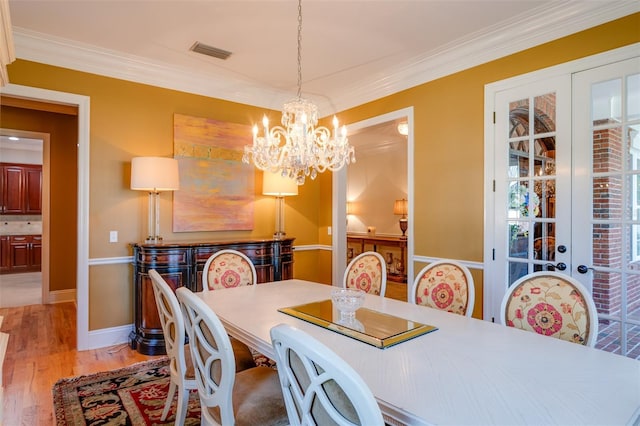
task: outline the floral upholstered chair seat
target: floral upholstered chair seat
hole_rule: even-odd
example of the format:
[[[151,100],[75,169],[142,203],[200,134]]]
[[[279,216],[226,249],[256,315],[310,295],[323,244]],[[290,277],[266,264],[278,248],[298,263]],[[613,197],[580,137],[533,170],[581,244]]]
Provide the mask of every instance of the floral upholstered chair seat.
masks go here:
[[[461,315],[471,316],[473,309],[475,295],[473,280],[470,273],[466,267],[456,262],[447,260],[432,263],[421,270],[416,277],[411,294],[413,298],[413,303]]]
[[[567,276],[558,273],[548,272],[540,272],[527,275],[517,281],[511,286],[502,303],[501,315],[503,324],[543,335],[550,336],[576,343],[591,346],[595,344],[598,325],[595,305],[588,291],[577,281]]]
[[[364,252],[353,259],[348,265],[344,275],[343,286],[346,288],[353,288],[358,289],[370,294],[384,296],[386,287],[386,265],[383,257],[378,252]]]
[[[232,250],[222,250],[212,255],[205,264],[203,272],[203,291],[230,288],[255,284],[257,280],[255,268],[250,260],[247,256],[240,252]]]

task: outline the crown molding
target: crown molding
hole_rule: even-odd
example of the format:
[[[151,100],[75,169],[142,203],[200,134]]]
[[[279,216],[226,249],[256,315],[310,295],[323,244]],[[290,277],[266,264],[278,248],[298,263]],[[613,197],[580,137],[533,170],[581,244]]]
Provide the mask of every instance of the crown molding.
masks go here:
[[[321,117],[363,104],[410,88],[517,52],[640,11],[640,2],[635,1],[571,1],[553,2],[551,6],[545,6],[501,24],[456,41],[438,50],[415,58],[380,76],[362,79],[348,90],[333,94],[327,93],[320,97],[308,96],[318,106]],[[231,77],[213,79],[209,75],[150,61],[146,59],[103,49],[20,28],[14,27],[15,52],[18,58],[105,76],[276,110],[281,109],[283,103],[291,97],[290,93],[261,86],[255,82]]]
[[[261,87],[250,81],[229,77],[212,79],[210,75],[149,60],[138,56],[130,55],[37,32],[14,26],[14,36],[17,58],[124,80],[241,103],[269,108],[281,108],[282,104],[273,102],[291,97],[290,93],[281,93],[276,90]]]
[[[640,11],[640,2],[634,1],[611,2],[607,1],[574,1],[572,2],[557,2],[550,6],[545,6],[501,24],[455,41],[444,47],[400,66],[386,75],[376,79],[362,79],[347,92],[330,96],[338,110],[345,110],[457,72],[495,60],[518,52]]]

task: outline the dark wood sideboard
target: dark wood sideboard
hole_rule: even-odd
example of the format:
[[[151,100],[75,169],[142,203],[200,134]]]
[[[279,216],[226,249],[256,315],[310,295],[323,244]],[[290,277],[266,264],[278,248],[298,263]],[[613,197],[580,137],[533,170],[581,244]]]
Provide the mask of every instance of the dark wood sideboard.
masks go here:
[[[133,244],[134,324],[134,330],[130,333],[129,340],[130,347],[143,354],[154,355],[166,353],[162,328],[157,311],[151,280],[147,272],[154,268],[174,289],[184,286],[195,292],[202,290],[202,275],[205,262],[213,253],[225,249],[232,249],[240,251],[249,257],[256,268],[258,283],[283,280],[293,278],[293,238],[278,240],[274,239],[206,242],[189,243]]]

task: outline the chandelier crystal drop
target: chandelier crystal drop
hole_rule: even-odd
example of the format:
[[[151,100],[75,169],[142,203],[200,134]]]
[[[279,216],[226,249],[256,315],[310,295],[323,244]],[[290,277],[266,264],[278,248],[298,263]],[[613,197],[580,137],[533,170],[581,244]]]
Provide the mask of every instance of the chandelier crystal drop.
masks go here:
[[[348,143],[346,126],[339,128],[337,117],[333,117],[333,133],[326,127],[317,127],[318,119],[317,105],[301,97],[301,84],[302,80],[301,59],[302,9],[300,0],[298,0],[298,90],[296,98],[284,104],[280,126],[269,127],[269,122],[265,114],[263,121],[263,134],[259,135],[258,125],[253,126],[253,144],[244,146],[243,162],[249,164],[251,160],[258,169],[280,174],[296,180],[298,185],[303,185],[307,176],[313,179],[325,171],[336,171],[355,160],[354,148]]]

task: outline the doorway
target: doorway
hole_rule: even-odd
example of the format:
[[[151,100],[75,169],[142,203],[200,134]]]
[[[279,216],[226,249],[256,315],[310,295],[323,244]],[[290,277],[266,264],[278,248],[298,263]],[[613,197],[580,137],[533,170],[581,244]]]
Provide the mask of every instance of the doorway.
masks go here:
[[[490,126],[486,160],[494,191],[486,198],[488,218],[486,232],[488,244],[485,248],[486,282],[494,282],[494,286],[486,286],[485,319],[494,320],[499,317],[500,302],[509,285],[522,276],[536,271],[555,270],[577,279],[590,290],[598,308],[599,328],[597,348],[640,359],[640,241],[639,205],[640,183],[640,57],[633,58],[633,49],[626,48],[530,75],[528,81],[513,79],[513,86],[487,92],[496,116]]]
[[[100,336],[96,336],[94,343],[91,338],[89,331],[89,178],[89,110],[90,98],[86,96],[31,87],[12,84],[9,84],[2,88],[2,94],[22,99],[49,104],[55,104],[65,108],[71,106],[77,109],[77,142],[75,146],[77,151],[77,209],[76,240],[77,244],[76,255],[76,290],[75,294],[77,309],[77,337],[76,342],[78,350],[86,350],[101,346]]]
[[[40,265],[38,272],[27,272],[9,273],[0,275],[0,307],[11,307],[49,303],[49,216],[50,206],[49,201],[50,187],[49,183],[50,169],[49,165],[50,151],[50,135],[46,133],[35,132],[12,129],[0,129],[0,151],[3,163],[25,164],[41,166],[40,200],[41,214],[35,214],[26,211],[24,215],[3,215],[2,230],[2,235],[8,240],[12,238],[29,238],[21,236],[27,235],[35,241],[30,244],[30,250],[38,253],[29,256],[34,263]],[[11,250],[11,244],[7,244]]]
[[[409,107],[352,124],[348,126],[350,141],[356,147],[356,165],[359,160],[359,153],[361,149],[365,155],[377,155],[377,151],[383,155],[385,150],[393,148],[393,143],[391,139],[397,138],[397,125],[401,122],[407,124],[406,145],[401,144],[400,149],[406,148],[406,154],[403,160],[398,160],[405,162],[400,169],[406,171],[406,189],[402,188],[398,191],[406,190],[408,223],[412,223],[413,171],[413,107]],[[347,194],[349,166],[333,174],[332,251],[332,277],[333,285],[341,285],[347,262],[347,208],[348,194]],[[410,225],[407,231],[406,266],[406,273],[408,277],[413,277],[413,250],[412,229]],[[385,233],[394,233],[398,225],[398,217],[394,218],[393,213],[393,201],[388,208],[389,214],[385,217],[381,231]],[[384,195],[394,200],[401,197],[394,189],[392,194]],[[352,225],[348,230],[362,230],[355,225],[356,217],[351,217]],[[371,136],[372,132],[377,134],[378,142],[373,142],[367,135]],[[393,165],[385,164],[384,169],[393,170]],[[361,222],[358,226],[366,230],[367,224]],[[376,206],[376,210],[383,210],[382,204]],[[389,134],[393,134],[393,138],[389,138]],[[392,146],[385,146],[391,142]],[[353,193],[350,200],[353,201]],[[378,227],[370,224],[369,226]],[[369,148],[365,149],[368,144]]]

